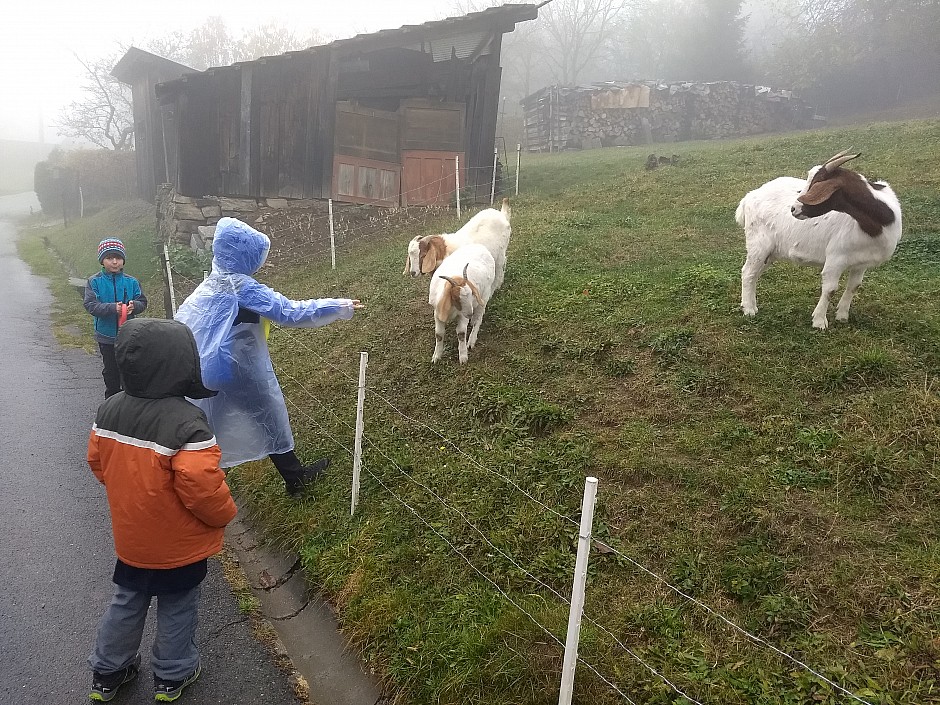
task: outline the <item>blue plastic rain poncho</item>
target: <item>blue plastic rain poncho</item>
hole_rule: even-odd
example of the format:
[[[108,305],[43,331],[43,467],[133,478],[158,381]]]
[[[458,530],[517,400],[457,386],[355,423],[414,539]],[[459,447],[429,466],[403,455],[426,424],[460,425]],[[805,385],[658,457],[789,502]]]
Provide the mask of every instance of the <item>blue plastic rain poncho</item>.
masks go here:
[[[291,300],[251,278],[268,256],[270,241],[266,235],[235,219],[226,217],[219,221],[212,246],[213,256],[211,273],[181,305],[175,317],[193,331],[197,343],[205,386],[219,392],[217,396],[203,400],[193,400],[206,414],[222,452],[221,466],[225,468],[293,450],[294,443],[284,399],[273,369],[260,317],[287,327],[317,327],[354,316],[354,305],[351,299]]]

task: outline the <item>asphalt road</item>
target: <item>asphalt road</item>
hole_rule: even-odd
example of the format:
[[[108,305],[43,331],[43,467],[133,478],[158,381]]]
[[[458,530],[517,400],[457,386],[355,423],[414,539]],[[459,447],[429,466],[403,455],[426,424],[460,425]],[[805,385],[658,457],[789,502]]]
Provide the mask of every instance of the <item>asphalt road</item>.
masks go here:
[[[91,679],[86,660],[93,644],[97,622],[111,596],[114,555],[105,493],[88,468],[85,457],[88,434],[104,390],[99,359],[78,351],[59,348],[52,335],[48,311],[53,302],[43,279],[34,277],[16,255],[12,217],[38,207],[33,194],[0,198],[0,702],[21,705],[55,705],[86,702]],[[197,637],[204,664],[201,679],[187,690],[179,702],[203,705],[208,703],[286,705],[296,703],[286,676],[276,668],[264,648],[250,635],[250,628],[221,574],[219,562],[213,560],[203,590],[201,619]],[[153,683],[149,663],[152,617],[142,642],[142,676],[122,690],[115,704],[153,702]]]

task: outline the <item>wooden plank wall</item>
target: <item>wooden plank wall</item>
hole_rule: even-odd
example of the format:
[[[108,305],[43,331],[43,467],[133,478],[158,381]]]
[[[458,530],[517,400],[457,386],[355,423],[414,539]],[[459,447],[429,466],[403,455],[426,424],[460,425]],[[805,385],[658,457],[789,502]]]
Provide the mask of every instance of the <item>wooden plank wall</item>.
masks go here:
[[[310,53],[306,70],[310,87],[307,109],[307,129],[304,160],[304,181],[303,192],[305,198],[330,198],[332,191],[333,159],[333,137],[335,121],[335,104],[336,78],[335,67],[329,52]]]
[[[162,128],[162,139],[165,151],[166,181],[172,184],[176,190],[180,191],[179,158],[178,100],[160,105],[160,124]]]
[[[309,75],[312,68],[310,55],[287,56],[263,60],[257,67],[253,82],[252,102],[258,102],[257,134],[252,129],[252,139],[258,139],[260,144],[260,176],[256,196],[302,198],[317,188],[312,182],[313,169],[307,165],[308,152],[308,128],[311,124],[311,99],[314,93],[315,78]]]
[[[431,55],[403,49],[397,48],[374,52],[363,58],[360,70],[345,69],[339,75],[339,89],[336,98],[342,100],[389,97],[394,98],[408,98],[425,97],[430,95],[440,73],[440,64],[434,64]]]
[[[241,158],[241,77],[239,69],[229,69],[216,73],[215,82],[218,89],[218,121],[219,125],[218,166],[221,184],[221,193],[228,195],[241,195],[247,192],[240,189],[246,178],[242,171],[245,167]]]
[[[178,107],[180,192],[185,195],[198,197],[222,192],[221,174],[218,169],[219,159],[219,84],[206,74],[199,74],[187,80],[184,90],[179,94]]]
[[[154,122],[150,97],[151,85],[150,77],[145,74],[136,81],[132,87],[134,127],[134,143],[138,190],[139,197],[152,203],[155,201],[157,183],[155,173],[158,169],[163,170],[162,156],[159,164],[156,163],[154,144],[155,137],[162,137],[162,133],[157,136],[155,128],[159,123]]]
[[[467,102],[467,136],[468,186],[475,186],[479,192],[476,197],[481,198],[484,189],[488,199],[489,191],[482,186],[490,182],[496,132],[501,70],[499,63],[499,48],[497,44],[495,52],[474,62],[471,77],[471,87]],[[486,167],[490,168],[489,174]]]

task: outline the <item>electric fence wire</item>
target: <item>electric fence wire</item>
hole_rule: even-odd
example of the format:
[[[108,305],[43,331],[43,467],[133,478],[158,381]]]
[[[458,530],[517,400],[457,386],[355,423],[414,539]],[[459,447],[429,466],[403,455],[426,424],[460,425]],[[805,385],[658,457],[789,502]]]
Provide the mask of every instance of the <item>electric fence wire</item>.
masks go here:
[[[500,479],[522,494],[545,511],[567,521],[575,526],[579,526],[579,522],[561,513],[556,509],[545,504],[509,477],[490,468],[480,462],[473,456],[464,450],[456,443],[440,432],[420,420],[414,418],[396,406],[386,397],[367,384],[366,392],[379,399],[401,417],[413,424],[417,425],[430,432],[459,455],[477,468]],[[307,345],[297,333],[291,331],[292,340],[296,341],[300,347],[338,373],[344,376],[350,381],[358,385],[358,381],[351,378],[342,370],[328,361]]]
[[[766,648],[810,673],[848,697],[864,705],[869,703],[807,664],[740,626],[719,612],[673,585],[664,578],[608,543],[607,547],[613,552],[672,592],[695,605],[742,635],[752,642]],[[429,431],[474,466],[501,479],[546,511],[577,526],[578,522],[543,503],[511,479],[484,465],[437,430],[404,412],[386,397],[367,385],[366,391],[377,398],[406,420]],[[434,496],[452,511],[458,513],[471,528],[480,533],[490,546],[510,561],[515,567],[563,600],[568,601],[551,587],[542,583],[490,542],[483,533],[458,510],[451,507],[432,490],[418,482],[402,469],[370,439],[366,438],[368,444],[395,466],[400,472]],[[664,676],[645,663],[604,626],[587,616],[589,623],[608,634],[622,648],[641,664],[668,684],[678,693],[693,702],[698,703],[674,685]],[[307,345],[297,333],[290,331],[290,337],[310,354],[351,382],[359,384],[345,372],[328,361]],[[288,374],[287,377],[299,386],[324,409],[329,411],[328,407]],[[174,270],[176,274],[190,284],[197,285],[195,281]],[[333,438],[334,442],[352,455],[352,452]],[[341,422],[351,429],[347,422]],[[356,240],[347,240],[348,244]],[[362,235],[357,240],[366,238]],[[340,418],[330,412],[336,419]],[[283,370],[279,374],[286,374]]]
[[[658,574],[616,548],[609,541],[604,544],[614,553],[677,595],[698,607],[744,636],[752,642],[766,648],[810,673],[846,696],[865,705],[872,705],[802,661],[776,647],[765,640],[745,629],[703,602],[687,594]],[[509,483],[528,498],[547,511],[578,526],[578,522],[541,502],[511,480],[485,466],[441,433],[419,420],[412,417],[399,409],[389,400],[366,385],[366,390],[383,401],[394,411],[410,422],[418,425],[431,432],[476,467]],[[333,370],[344,376],[351,382],[359,383],[342,370],[325,359],[301,340],[297,335],[299,344],[306,352],[315,357]],[[606,632],[617,641],[615,636],[593,620],[589,620],[595,626]],[[385,457],[394,464],[395,463],[370,441],[370,447],[374,447]],[[628,647],[618,642],[621,647],[629,651]]]
[[[564,650],[565,644],[549,628],[540,623],[535,616],[507,593],[499,584],[483,571],[478,568],[468,557],[409,504],[393,490],[365,465],[361,468],[380,485],[388,494],[409,511],[425,526],[450,548],[452,552],[462,558],[473,571],[491,585],[511,604],[518,610],[525,615],[553,641]],[[637,705],[629,696],[622,691],[618,685],[604,675],[594,666],[579,655],[576,660],[592,672],[603,682],[627,701],[631,705]],[[338,445],[344,448],[352,455],[352,451],[324,430],[322,425],[295,402],[291,402],[291,406],[320,429]]]
[[[432,497],[446,509],[460,517],[466,525],[480,536],[487,546],[505,559],[518,571],[539,587],[549,592],[570,608],[571,604],[570,600],[518,563],[514,558],[492,542],[488,536],[462,511],[449,503],[432,488],[404,470],[395,460],[383,451],[381,447],[364,434],[363,439],[367,441],[369,448],[373,449],[388,462],[404,477]],[[589,616],[585,616],[588,622],[612,638],[624,651],[649,672],[661,680],[675,692],[696,705],[703,705],[685,692],[619,640],[611,631]],[[327,405],[320,400],[301,383],[287,373],[282,371],[285,376],[323,409],[327,409]],[[337,415],[331,412],[331,416],[339,420]],[[375,477],[371,470],[369,474]],[[309,414],[302,412],[309,418]],[[321,428],[321,424],[315,422]]]
[[[334,211],[334,222],[361,212],[375,212],[375,206],[367,204],[352,206],[344,206]],[[310,239],[298,242],[285,249],[275,248],[275,252],[278,257],[286,257],[312,243],[320,244],[326,236],[322,238]],[[365,235],[351,239],[344,234],[343,243],[347,245],[371,235],[379,234],[363,226],[354,229],[341,228],[337,234],[344,232],[349,233],[366,233]],[[307,215],[306,221],[308,228],[312,230],[314,224],[325,223],[324,228],[328,233],[329,215],[311,216]],[[434,208],[438,208],[443,211],[450,211],[450,207],[436,206],[421,206],[417,204],[413,206],[405,206],[394,209],[399,211],[411,208],[420,208],[430,210]],[[401,196],[406,197],[412,194],[426,191],[426,185],[418,188],[402,192]],[[452,182],[452,175],[428,183],[429,186],[437,183]],[[273,240],[276,236],[278,230],[269,228],[266,232]],[[318,251],[304,253],[309,260],[309,256],[330,249],[326,247]],[[474,167],[466,171],[479,170],[487,170],[487,167]],[[468,212],[472,209],[473,204],[467,203]]]

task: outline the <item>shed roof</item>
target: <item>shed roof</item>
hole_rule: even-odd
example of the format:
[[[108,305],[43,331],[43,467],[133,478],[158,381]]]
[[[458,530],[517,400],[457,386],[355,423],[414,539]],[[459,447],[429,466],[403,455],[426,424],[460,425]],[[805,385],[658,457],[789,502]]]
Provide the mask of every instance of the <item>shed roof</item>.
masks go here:
[[[111,74],[123,83],[130,84],[145,70],[155,68],[160,69],[167,76],[178,76],[188,73],[196,73],[195,69],[135,47],[131,47],[111,70]]]
[[[513,31],[516,23],[536,19],[538,15],[538,9],[551,0],[546,0],[536,4],[506,4],[463,15],[432,21],[417,25],[405,25],[395,29],[386,29],[373,33],[357,35],[350,38],[337,40],[325,46],[346,52],[351,50],[368,51],[394,46],[401,46],[419,39],[428,40],[473,31],[478,28],[495,28],[505,33]]]
[[[372,33],[358,35],[302,50],[296,50],[277,55],[283,57],[328,51],[340,56],[398,47],[423,46],[430,53],[435,53],[434,41],[444,38],[473,34],[485,29],[507,33],[513,31],[517,23],[538,18],[538,9],[552,1],[544,0],[536,4],[507,4],[464,15],[431,21],[417,25],[405,25],[395,29],[387,29]],[[204,72],[187,71],[193,73],[214,73],[219,70],[253,64],[277,57],[260,57],[252,61],[237,62],[228,67],[211,67]],[[176,80],[162,83],[157,91],[158,95],[165,95],[173,91]],[[475,47],[479,45],[478,40],[470,43]],[[185,81],[189,76],[181,76],[180,81]]]

